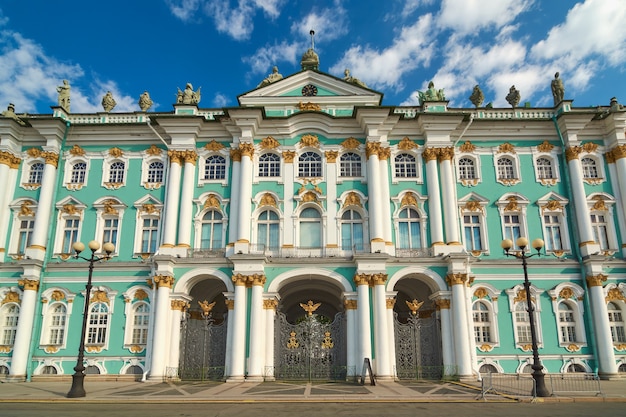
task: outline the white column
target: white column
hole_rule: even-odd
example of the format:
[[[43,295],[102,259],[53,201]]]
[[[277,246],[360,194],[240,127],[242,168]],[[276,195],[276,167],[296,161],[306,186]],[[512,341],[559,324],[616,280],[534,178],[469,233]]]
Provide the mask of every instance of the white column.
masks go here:
[[[614,178],[613,181],[613,187],[619,189],[614,193],[619,200],[619,210],[617,210],[618,219],[621,226],[620,230],[622,238],[622,253],[625,253],[626,249],[624,245],[626,242],[626,218],[624,213],[626,213],[626,145],[619,145],[611,151],[611,154],[615,160],[615,168],[618,174],[610,177]]]
[[[585,246],[594,243],[594,237],[591,223],[589,207],[588,208],[584,185],[582,169],[578,155],[581,151],[581,147],[571,147],[566,149],[566,158],[568,162],[568,169],[569,169],[572,194],[574,200],[577,228],[579,232],[580,246]]]
[[[284,205],[283,203],[284,212],[283,221],[284,221],[282,237],[283,237],[283,247],[288,248],[294,246],[295,230],[293,215],[293,211],[294,181],[295,177],[293,160],[295,156],[295,152],[291,151],[283,151],[284,169],[283,179],[284,183]]]
[[[191,248],[191,230],[193,226],[192,216],[193,204],[193,197],[196,164],[198,156],[195,151],[186,151],[183,153],[184,165],[184,170],[182,188],[182,192],[180,202],[178,233],[178,242],[177,246],[187,248]]]
[[[250,335],[249,358],[249,366],[246,380],[253,381],[263,381],[263,371],[265,355],[264,349],[266,338],[273,338],[273,335],[268,335],[265,330],[265,316],[263,308],[263,288],[266,281],[265,275],[259,274],[254,274],[251,278],[252,280],[250,308]]]
[[[437,165],[437,157],[438,151],[433,148],[426,148],[423,153],[423,157],[426,162],[426,174],[428,198],[429,218],[429,226],[432,245],[443,245],[444,241],[443,220],[441,204],[441,195]]]
[[[336,161],[337,153],[336,151],[327,151],[325,154],[327,162],[326,167],[326,183],[327,187],[326,192],[326,196],[328,204],[326,213],[328,221],[332,224],[337,224],[340,222],[336,222],[337,214],[337,176],[338,178]],[[338,248],[342,246],[339,243],[338,228],[334,226],[326,228],[326,248]]]
[[[347,377],[358,375],[359,371],[359,366],[363,364],[358,362],[358,358],[357,329],[358,325],[357,321],[357,300],[353,299],[345,299],[344,304],[346,315],[346,338],[347,360]]]
[[[232,166],[232,174],[230,186],[231,193],[230,194],[229,223],[229,236],[228,243],[233,244],[237,241],[238,231],[238,226],[237,222],[240,205],[240,194],[241,170],[241,153],[239,149],[232,149],[230,155]]]
[[[372,360],[371,341],[370,310],[369,283],[369,276],[364,274],[357,274],[354,279],[357,286],[357,323],[358,345],[357,370],[357,374],[360,374],[362,365],[365,358]]]
[[[224,292],[225,300],[226,305],[228,310],[226,318],[227,322],[227,337],[226,344],[225,365],[225,369],[224,376],[227,377],[231,374],[232,353],[233,338],[234,316],[234,293],[228,292]]]
[[[387,274],[373,274],[374,294],[374,326],[376,354],[376,377],[383,380],[392,378],[392,374],[390,366],[389,332],[388,333],[387,319],[386,296],[385,283],[387,279]]]
[[[152,279],[157,290],[155,314],[154,318],[155,322],[153,326],[154,332],[151,363],[148,380],[162,380],[165,374],[165,358],[168,346],[167,340],[168,336],[168,329],[170,329],[169,321],[170,305],[169,295],[174,282],[174,277],[165,275],[155,275]]]
[[[392,235],[392,225],[391,206],[389,174],[388,160],[390,156],[390,148],[381,148],[379,152],[379,174],[381,183],[380,195],[383,225],[383,238],[389,250],[393,250]]]
[[[7,236],[8,230],[7,231],[10,215],[10,211],[9,204],[14,193],[16,183],[15,178],[21,159],[6,151],[0,151],[0,178],[4,179],[4,192],[0,192],[0,236]],[[6,244],[4,239],[0,245],[0,263],[2,263],[4,258],[5,253],[1,252],[8,249],[1,245]]]
[[[167,179],[168,183],[165,207],[164,229],[161,247],[168,248],[174,248],[176,241],[176,236],[177,222],[179,214],[179,204],[181,173],[181,168],[182,152],[178,151],[169,151],[168,153],[170,160],[170,167]]]
[[[386,303],[387,325],[389,345],[389,365],[391,370],[392,376],[394,379],[397,375],[396,370],[396,357],[395,340],[394,307],[396,300],[396,293],[391,293],[387,293]]]
[[[455,355],[457,363],[457,374],[461,377],[472,377],[471,358],[469,348],[469,337],[467,324],[466,309],[465,283],[467,280],[467,274],[459,273],[447,275],[448,286],[451,286],[452,296],[452,300],[451,304],[454,335],[454,341]]]
[[[274,351],[275,347],[274,343],[275,327],[275,322],[276,308],[278,303],[275,297],[263,300],[263,306],[265,314],[265,372],[263,372],[265,380],[274,380]]]
[[[13,350],[11,360],[11,373],[9,379],[17,381],[21,381],[25,380],[28,357],[33,328],[34,319],[38,288],[40,284],[39,280],[33,280],[24,278],[19,281],[20,286],[23,286],[23,290],[16,333],[13,346]]]
[[[378,143],[369,142],[367,145],[367,174],[368,196],[370,239],[372,252],[380,250],[384,250],[383,227],[381,194],[380,173],[380,167],[378,155],[379,147]]]
[[[26,255],[34,259],[42,260],[45,256],[48,233],[52,216],[53,197],[57,176],[57,166],[59,158],[58,153],[48,152],[43,152],[42,156],[45,158],[45,162],[38,204],[34,224],[30,247],[25,251]]]
[[[589,293],[589,299],[596,341],[597,352],[596,357],[599,364],[599,374],[604,374],[605,377],[610,376],[616,376],[618,372],[608,317],[608,312],[604,293],[602,283],[607,279],[606,275],[599,274],[595,276],[587,276],[586,280]]]
[[[240,144],[241,154],[241,173],[239,194],[240,194],[238,217],[237,221],[238,225],[237,243],[250,243],[250,233],[252,198],[252,183],[253,167],[252,158],[254,150],[254,145],[247,143]]]
[[[171,319],[169,349],[169,360],[167,366],[178,369],[180,360],[180,348],[181,326],[181,322],[182,316],[189,307],[189,303],[184,300],[171,300]]]
[[[459,229],[459,222],[456,195],[456,184],[451,161],[454,155],[454,148],[440,148],[439,155],[441,179],[441,184],[442,204],[444,208],[444,214],[446,242],[448,245],[453,244],[460,244]]]
[[[436,300],[436,306],[440,316],[442,344],[442,355],[444,370],[444,375],[450,376],[456,374],[455,365],[455,356],[454,347],[453,328],[450,311],[450,299],[444,298],[440,298]]]
[[[234,299],[231,355],[230,373],[226,381],[233,382],[240,382],[244,380],[245,366],[246,334],[246,285],[248,277],[239,274],[233,276],[233,281],[235,285]]]

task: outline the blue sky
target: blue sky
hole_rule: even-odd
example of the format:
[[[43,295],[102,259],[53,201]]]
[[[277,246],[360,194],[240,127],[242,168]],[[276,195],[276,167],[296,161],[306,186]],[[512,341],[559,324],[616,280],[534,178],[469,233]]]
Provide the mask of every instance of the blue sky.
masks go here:
[[[624,0],[242,0],[109,0],[105,2],[78,0],[1,0],[0,5],[0,111],[13,102],[17,113],[51,113],[50,106],[56,105],[56,87],[68,78],[72,88],[72,113],[102,112],[101,99],[110,90],[118,103],[113,112],[138,111],[138,96],[147,89],[155,103],[151,111],[171,112],[177,90],[189,82],[202,89],[201,108],[237,106],[237,96],[255,88],[276,64],[284,77],[299,71],[301,56],[311,44],[309,30],[315,29],[315,48],[320,57],[320,70],[342,78],[345,68],[371,88],[384,93],[384,105],[412,105],[417,103],[416,90],[423,90],[431,79],[437,88],[444,88],[451,107],[472,107],[468,99],[474,85],[480,84],[486,101],[500,107],[509,107],[504,98],[512,84],[521,92],[522,102],[551,107],[550,81],[558,70],[566,88],[565,97],[579,107],[608,105],[612,96],[626,104],[626,5]]]

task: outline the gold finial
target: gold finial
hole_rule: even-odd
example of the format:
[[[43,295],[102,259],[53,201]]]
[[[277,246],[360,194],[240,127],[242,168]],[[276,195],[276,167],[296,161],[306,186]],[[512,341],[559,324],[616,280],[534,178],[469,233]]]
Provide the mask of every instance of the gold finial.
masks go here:
[[[312,316],[313,312],[317,310],[321,304],[322,303],[318,303],[314,304],[312,300],[310,300],[305,304],[300,302],[300,306],[307,312],[308,316]]]
[[[419,301],[415,299],[411,301],[405,301],[410,310],[412,315],[416,315],[418,313],[417,312],[424,303],[424,301],[418,302]]]

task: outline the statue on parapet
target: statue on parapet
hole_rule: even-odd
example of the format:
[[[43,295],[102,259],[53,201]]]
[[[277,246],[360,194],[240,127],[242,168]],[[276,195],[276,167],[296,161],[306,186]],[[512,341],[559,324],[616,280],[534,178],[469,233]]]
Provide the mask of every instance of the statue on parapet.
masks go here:
[[[551,83],[551,89],[555,106],[562,102],[564,98],[564,93],[565,91],[563,81],[559,78],[560,74],[559,72],[556,72],[554,78]]]
[[[25,123],[16,115],[15,110],[15,106],[13,103],[9,103],[7,110],[2,112],[1,115],[4,117],[11,118],[21,125],[25,125]]]
[[[63,85],[57,87],[58,97],[58,106],[63,108],[66,112],[70,113],[70,86],[68,80],[63,80]]]
[[[145,112],[153,105],[153,102],[148,92],[144,91],[145,92],[140,95],[139,101],[138,103],[141,110]]]
[[[446,101],[444,93],[444,89],[438,89],[440,90],[435,89],[433,80],[428,83],[428,89],[423,92],[418,90],[418,95],[421,106],[424,102],[433,101]]]
[[[106,91],[108,92],[104,95],[101,103],[105,112],[110,112],[116,106],[116,102],[112,95],[111,91]]]
[[[506,97],[506,101],[514,108],[517,107],[521,99],[520,91],[516,89],[514,85],[510,87],[509,92]]]
[[[477,108],[481,106],[484,100],[484,95],[482,91],[479,86],[480,85],[475,85],[473,89],[473,91],[469,98],[473,105]]]
[[[177,98],[177,104],[195,104],[195,105],[199,104],[201,96],[199,87],[197,91],[193,91],[192,83],[187,83],[184,92],[178,89]]]
[[[367,88],[367,85],[363,82],[357,78],[350,75],[350,71],[349,69],[345,69],[344,74],[344,80],[347,82],[363,87]]]
[[[278,71],[278,67],[274,66],[272,70],[272,73],[267,76],[257,87],[257,88],[264,87],[283,78],[283,77]]]

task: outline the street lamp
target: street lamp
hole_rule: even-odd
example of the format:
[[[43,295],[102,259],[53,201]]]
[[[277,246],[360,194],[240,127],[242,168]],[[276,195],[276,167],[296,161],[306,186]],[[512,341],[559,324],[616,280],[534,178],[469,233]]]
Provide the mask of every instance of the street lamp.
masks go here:
[[[91,256],[87,258],[79,255],[84,251],[85,245],[81,242],[75,242],[72,246],[75,252],[74,258],[79,258],[89,262],[89,267],[88,280],[86,285],[86,289],[83,318],[81,334],[77,362],[74,368],[75,372],[72,377],[72,385],[70,391],[65,395],[69,398],[85,397],[86,393],[83,385],[85,376],[84,356],[86,328],[89,311],[89,302],[92,285],[92,276],[94,263],[104,260],[110,259],[110,255],[115,249],[114,244],[109,242],[103,245],[105,256],[96,256],[95,253],[100,247],[99,242],[93,240],[88,243],[88,246],[91,251]]]
[[[504,250],[506,256],[512,256],[522,260],[524,276],[524,286],[526,294],[527,308],[529,319],[533,356],[533,362],[532,367],[533,371],[532,375],[535,382],[532,394],[538,397],[547,397],[551,395],[545,384],[544,376],[539,358],[536,331],[534,318],[534,310],[531,299],[530,288],[530,283],[528,278],[527,263],[527,259],[532,257],[541,255],[541,250],[544,246],[544,241],[538,238],[532,241],[531,245],[538,252],[535,254],[527,255],[524,250],[528,245],[528,239],[524,237],[520,237],[515,241],[520,250],[510,253],[513,243],[511,239],[506,239],[502,241],[501,246]]]

